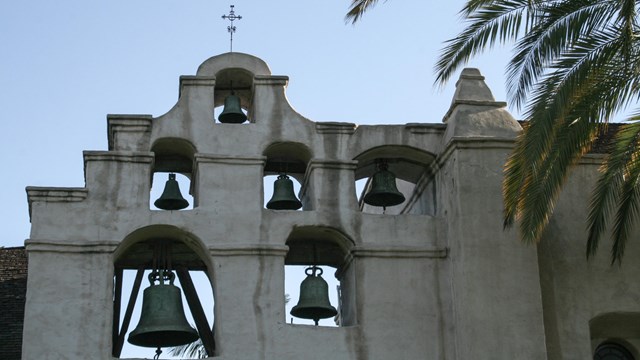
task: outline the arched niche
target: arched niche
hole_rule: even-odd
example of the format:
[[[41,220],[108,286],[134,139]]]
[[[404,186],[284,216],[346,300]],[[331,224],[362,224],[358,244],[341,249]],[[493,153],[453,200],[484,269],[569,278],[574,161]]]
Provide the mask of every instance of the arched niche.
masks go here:
[[[354,160],[358,160],[358,166],[355,173],[356,180],[372,176],[377,171],[376,166],[376,160],[381,159],[385,159],[389,165],[389,170],[393,172],[397,178],[410,182],[416,183],[427,169],[429,168],[436,158],[435,154],[413,147],[398,145],[387,145],[369,149],[355,157]]]
[[[215,117],[217,121],[219,115],[222,110],[226,97],[232,94],[240,98],[240,105],[247,116],[249,122],[255,122],[251,115],[251,111],[253,100],[253,86],[254,74],[243,68],[225,68],[215,74],[216,78],[214,96]]]
[[[155,158],[153,172],[178,172],[190,177],[193,171],[193,161],[196,148],[192,143],[187,140],[179,138],[163,138],[155,140],[150,150],[155,153]]]
[[[286,241],[289,250],[285,258],[285,276],[290,277],[293,273],[295,280],[287,279],[286,283],[290,290],[287,294],[292,292],[296,295],[301,281],[305,279],[304,268],[311,266],[320,266],[324,271],[323,277],[329,285],[329,293],[331,304],[339,311],[335,319],[327,319],[319,323],[323,325],[349,326],[356,324],[355,297],[356,292],[355,285],[355,269],[350,256],[351,250],[355,245],[352,239],[339,230],[326,226],[304,226],[293,228]],[[296,305],[298,300],[298,296],[292,296],[287,307],[289,309]],[[312,324],[311,320],[307,321],[296,319],[297,323]],[[334,270],[332,278],[330,270]]]
[[[312,156],[309,148],[305,144],[294,142],[276,142],[267,146],[263,153],[266,158],[263,175],[263,184],[265,197],[264,201],[265,207],[271,196],[275,180],[279,175],[284,174],[290,177],[294,183],[294,188],[299,191],[301,183],[303,183],[307,166]]]
[[[152,172],[151,184],[150,188],[152,192],[150,208],[157,209],[153,205],[154,202],[162,193],[169,174],[181,174],[175,177],[179,183],[182,196],[189,202],[189,208],[195,207],[196,200],[191,196],[193,187],[192,181],[194,157],[196,150],[195,146],[187,140],[179,138],[168,138],[157,139],[152,145],[151,150],[154,154],[154,164]]]
[[[353,240],[340,231],[331,227],[325,226],[304,226],[300,227],[295,227],[289,235],[286,241],[286,245],[290,247],[285,260],[285,264],[296,265],[303,265],[314,264],[331,266],[338,269],[342,266],[344,262],[351,250],[355,245]]]
[[[355,172],[356,188],[360,194],[359,199],[360,208],[365,212],[382,213],[382,209],[365,204],[363,200],[365,193],[370,189],[372,176],[378,171],[378,167],[381,162],[385,163],[390,171],[395,175],[398,190],[404,194],[406,200],[402,204],[391,207],[390,214],[397,214],[403,212],[432,215],[435,213],[435,180],[431,171],[437,155],[418,148],[401,145],[386,145],[369,149],[356,156],[354,160],[359,161]]]
[[[130,267],[140,263],[146,264],[151,260],[152,254],[148,254],[148,242],[158,239],[170,239],[178,245],[174,248],[175,256],[175,265],[186,265],[190,270],[205,270],[213,268],[208,252],[202,241],[198,237],[191,233],[172,225],[159,224],[144,227],[136,230],[127,235],[116,249],[114,253],[114,263],[118,266],[126,266]]]
[[[592,351],[596,360],[601,358],[599,353],[615,352],[617,354],[624,354],[625,349],[635,359],[640,359],[640,312],[611,312],[598,315],[590,320],[589,323]]]
[[[164,244],[170,259],[171,270],[176,276],[175,285],[179,287],[186,302],[183,306],[188,316],[192,316],[202,344],[209,356],[215,356],[215,342],[212,329],[214,309],[213,294],[213,265],[201,240],[191,233],[170,225],[151,225],[134,231],[125,237],[114,253],[114,293],[112,353],[114,357],[120,358],[129,332],[134,329],[139,320],[139,315],[133,311],[141,307],[142,290],[149,286],[147,277],[154,265],[154,251],[160,243]],[[127,271],[128,273],[131,281],[127,281]],[[130,288],[126,288],[124,284],[130,284]]]

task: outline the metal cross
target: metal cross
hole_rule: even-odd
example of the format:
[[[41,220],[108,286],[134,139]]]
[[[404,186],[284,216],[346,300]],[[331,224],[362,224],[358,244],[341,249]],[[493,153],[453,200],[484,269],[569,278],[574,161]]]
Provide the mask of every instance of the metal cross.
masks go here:
[[[230,52],[232,52],[233,38],[233,34],[236,30],[236,28],[233,24],[233,21],[242,19],[242,16],[236,15],[234,11],[234,5],[230,5],[230,11],[228,15],[222,15],[222,19],[227,19],[230,21],[230,25],[227,27],[228,31],[230,34]]]

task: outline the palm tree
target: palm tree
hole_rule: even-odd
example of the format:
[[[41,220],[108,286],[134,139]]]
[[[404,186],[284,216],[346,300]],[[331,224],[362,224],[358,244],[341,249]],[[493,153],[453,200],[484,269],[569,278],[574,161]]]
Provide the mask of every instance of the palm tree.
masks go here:
[[[437,84],[443,84],[473,56],[500,43],[515,43],[514,55],[507,67],[507,89],[509,101],[518,109],[523,109],[527,123],[516,142],[515,147],[506,164],[503,185],[504,209],[504,226],[509,227],[517,223],[520,236],[527,244],[539,241],[553,211],[554,206],[571,166],[590,150],[600,135],[607,131],[609,121],[635,105],[640,94],[640,46],[636,7],[640,1],[618,0],[468,0],[460,14],[468,24],[462,32],[447,42],[436,65]],[[618,129],[601,169],[601,174],[590,198],[588,224],[587,257],[593,256],[605,231],[611,227],[611,263],[620,262],[639,209],[640,199],[640,112],[636,109]],[[354,0],[346,19],[356,22],[376,1]]]
[[[449,40],[436,65],[438,83],[445,83],[454,71],[472,56],[496,43],[515,41],[515,54],[507,67],[507,88],[510,101],[518,108],[524,107],[528,124],[518,138],[514,149],[506,164],[503,184],[505,228],[518,222],[521,238],[526,242],[538,242],[549,219],[570,167],[589,151],[599,135],[606,131],[609,120],[627,108],[640,94],[638,71],[640,65],[636,1],[610,0],[567,0],[545,1],[538,0],[494,1],[470,0],[461,13],[470,23],[456,38]],[[638,209],[640,170],[638,142],[640,138],[640,113],[636,112],[618,132],[601,169],[601,175],[591,197],[588,222],[587,256],[593,256],[604,233],[611,224],[613,241],[611,262],[620,262]]]

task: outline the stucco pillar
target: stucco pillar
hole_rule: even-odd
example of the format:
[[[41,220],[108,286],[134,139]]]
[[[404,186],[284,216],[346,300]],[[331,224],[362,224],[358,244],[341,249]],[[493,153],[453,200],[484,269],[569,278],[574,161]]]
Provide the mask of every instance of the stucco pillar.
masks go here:
[[[195,198],[197,198],[197,206],[210,209],[218,207],[225,207],[219,211],[230,213],[241,212],[246,214],[252,210],[259,212],[262,207],[263,200],[262,177],[265,158],[251,158],[227,156],[220,156],[205,154],[195,154],[195,161],[196,165],[195,172]]]
[[[29,256],[28,290],[23,335],[22,359],[111,359],[111,332],[113,308],[113,267],[111,255],[114,246],[107,242],[81,241],[72,242],[68,241],[63,242],[39,239],[26,241],[26,246]]]
[[[439,185],[439,213],[447,222],[446,230],[451,262],[451,287],[453,306],[454,337],[457,359],[546,359],[542,304],[536,248],[522,244],[513,231],[504,231],[502,224],[502,198],[501,185],[504,164],[520,126],[506,110],[505,103],[495,101],[481,74],[475,69],[465,69],[462,73],[451,108],[444,120],[447,124],[445,139],[445,150],[440,158]]]
[[[301,191],[301,201],[303,202],[305,210],[336,211],[340,209],[346,209],[357,210],[357,200],[355,190],[355,180],[354,173],[357,163],[356,161],[344,161],[313,159],[308,166],[305,179]]]

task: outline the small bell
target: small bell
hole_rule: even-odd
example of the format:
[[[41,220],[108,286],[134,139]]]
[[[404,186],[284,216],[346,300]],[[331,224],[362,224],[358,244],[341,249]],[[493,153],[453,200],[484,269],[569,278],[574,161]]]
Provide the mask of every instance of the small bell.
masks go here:
[[[144,290],[142,308],[139,322],[137,326],[128,336],[128,341],[133,345],[156,348],[171,347],[192,343],[199,338],[198,332],[190,326],[185,316],[180,289],[172,284],[176,275],[169,271],[164,271],[162,276],[157,276],[158,272],[152,272],[149,276],[150,286]],[[163,278],[169,278],[169,284],[164,284]],[[160,280],[160,284],[155,284],[155,280]]]
[[[395,175],[390,171],[389,171],[386,163],[379,163],[379,170],[373,175],[370,189],[364,197],[364,202],[372,206],[385,207],[399,205],[405,201],[405,197],[397,188]]]
[[[307,319],[313,319],[317,326],[319,319],[334,317],[338,311],[330,304],[328,293],[328,286],[325,280],[321,277],[323,270],[318,267],[314,266],[306,269],[305,272],[307,276],[302,282],[300,286],[300,297],[297,305],[292,308],[290,314],[296,317]]]
[[[218,120],[222,123],[230,123],[239,124],[245,122],[247,119],[247,117],[242,110],[241,105],[240,98],[233,94],[233,92],[225,98],[223,112],[218,116]]]
[[[302,208],[302,203],[297,198],[294,193],[293,182],[287,175],[281,174],[274,183],[274,187],[273,196],[266,206],[268,209],[281,210],[296,210]]]
[[[166,181],[164,190],[160,198],[159,198],[153,203],[157,208],[165,210],[178,210],[186,208],[189,204],[188,201],[183,198],[180,191],[178,182],[174,179],[176,178],[175,174],[171,173],[168,180]]]

